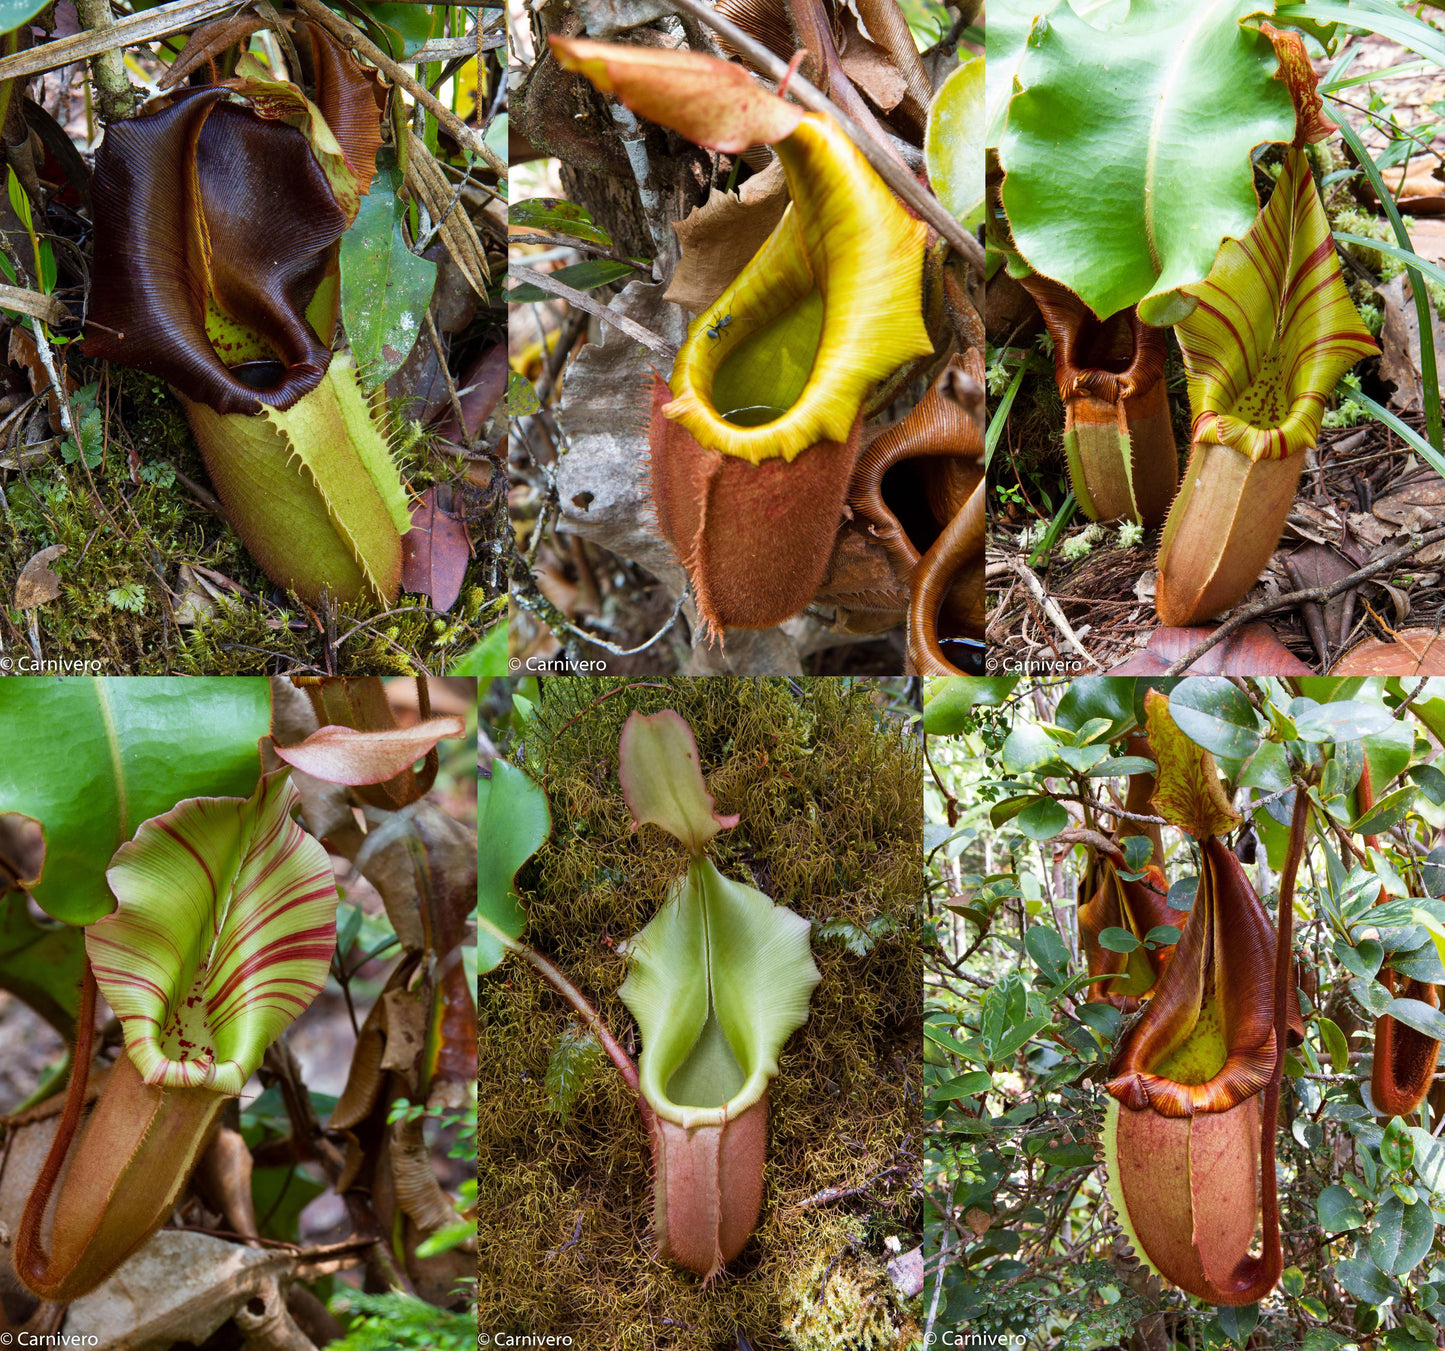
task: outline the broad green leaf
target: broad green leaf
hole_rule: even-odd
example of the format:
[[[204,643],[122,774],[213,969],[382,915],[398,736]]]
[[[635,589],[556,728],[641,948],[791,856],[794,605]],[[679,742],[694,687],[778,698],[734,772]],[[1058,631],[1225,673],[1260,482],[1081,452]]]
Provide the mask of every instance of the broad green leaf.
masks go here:
[[[1317,1216],[1321,1228],[1327,1233],[1345,1232],[1363,1226],[1365,1218],[1360,1202],[1343,1186],[1332,1185],[1325,1188],[1320,1194],[1316,1204]]]
[[[935,95],[929,110],[924,149],[930,185],[951,214],[967,225],[982,213],[984,190],[985,60],[981,55],[962,62],[945,81]]]
[[[1023,722],[1014,727],[1005,741],[1001,752],[1004,771],[1011,775],[1020,775],[1040,768],[1058,759],[1058,744],[1041,728],[1031,723]]]
[[[7,679],[0,686],[0,813],[18,813],[40,822],[47,848],[40,880],[29,889],[43,910],[68,924],[86,925],[115,909],[103,875],[113,852],[133,835],[142,821],[171,809],[180,799],[199,796],[248,796],[259,776],[258,742],[270,729],[270,691],[264,679],[109,678]],[[55,753],[63,737],[65,754]]]
[[[365,3],[362,7],[376,29],[385,38],[379,45],[390,48],[391,56],[402,61],[411,56],[432,38],[440,35],[439,24],[444,10],[444,6],[406,3]]]
[[[1260,743],[1257,715],[1243,694],[1229,680],[1219,677],[1205,677],[1181,683],[1169,696],[1169,711],[1179,729],[1197,745],[1217,756],[1241,760],[1250,755]]]
[[[1388,1011],[1394,998],[1390,992],[1379,981],[1356,978],[1349,981],[1349,988],[1363,1007],[1367,1010],[1372,1017],[1379,1017]]]
[[[519,939],[525,925],[525,914],[513,887],[516,871],[546,840],[552,828],[546,793],[529,776],[503,759],[493,759],[491,778],[478,780],[478,969],[482,974],[493,969],[503,960],[506,950],[501,938]]]
[[[1398,1196],[1390,1196],[1377,1212],[1369,1240],[1370,1257],[1381,1271],[1389,1275],[1404,1276],[1414,1269],[1429,1250],[1434,1236],[1434,1221],[1430,1206],[1421,1200],[1406,1206]]]
[[[1050,839],[1068,826],[1070,819],[1067,811],[1060,803],[1048,798],[1042,798],[1025,807],[1017,817],[1017,825],[1029,838],[1039,841]]]
[[[1414,784],[1408,784],[1377,800],[1374,806],[1349,826],[1351,833],[1363,835],[1377,835],[1388,830],[1407,816],[1419,790]]]
[[[940,1102],[960,1099],[975,1096],[986,1091],[991,1087],[992,1077],[987,1071],[974,1071],[950,1079],[938,1086],[930,1095],[930,1102]]]
[[[1371,1261],[1358,1258],[1349,1258],[1335,1263],[1334,1274],[1340,1285],[1351,1295],[1369,1305],[1382,1305],[1399,1293],[1398,1286]]]
[[[1383,950],[1379,942],[1371,939],[1362,940],[1358,945],[1353,945],[1341,938],[1335,940],[1332,949],[1335,955],[1352,974],[1363,980],[1371,980],[1379,970],[1383,957]]]
[[[116,853],[106,877],[119,902],[116,912],[89,925],[85,943],[98,985],[121,1021],[129,1056],[145,1082],[165,1087],[202,1087],[238,1096],[268,1047],[311,1002],[324,985],[336,944],[337,891],[326,850],[290,819],[300,798],[286,769],[262,777],[250,798],[190,798],[142,826]]]
[[[0,988],[17,996],[54,1027],[68,1041],[74,1038],[84,954],[82,931],[71,926],[43,927],[30,917],[23,893],[11,892],[0,896]]]
[[[1103,929],[1099,934],[1098,941],[1101,946],[1109,950],[1121,953],[1128,953],[1140,946],[1140,939],[1126,929],[1116,926]]]
[[[1207,276],[1223,238],[1244,236],[1258,212],[1250,153],[1260,143],[1291,141],[1296,115],[1267,38],[1240,21],[1259,9],[1257,0],[1213,0],[1189,6],[1166,0],[1133,0],[1127,19],[1101,32],[1063,5],[1034,22],[1016,72],[1020,91],[1011,98],[997,144],[1005,176],[1002,199],[1017,249],[1034,269],[1072,289],[1101,319],[1137,303],[1146,323],[1175,323],[1193,307],[1175,291]],[[1003,5],[1013,27],[1030,5]],[[991,70],[989,105],[997,107]],[[990,8],[990,40],[998,16]]]
[[[638,1023],[642,1046],[638,1069],[643,1096],[660,1117],[684,1128],[721,1125],[757,1102],[778,1070],[777,1056],[790,1035],[807,1020],[811,993],[821,978],[810,954],[810,923],[752,887],[723,876],[707,857],[694,853],[686,875],[674,884],[662,909],[630,943],[628,975],[618,992]]]
[[[1380,1146],[1381,1159],[1390,1168],[1402,1176],[1409,1170],[1413,1161],[1413,1141],[1403,1119],[1397,1116],[1390,1119],[1384,1131]]]
[[[1310,742],[1330,742],[1359,739],[1388,732],[1398,725],[1388,710],[1376,704],[1358,700],[1348,700],[1334,703],[1319,704],[1302,712],[1295,721],[1301,739]]]
[[[1025,935],[1025,947],[1045,977],[1052,983],[1057,983],[1067,971],[1069,963],[1069,951],[1058,931],[1051,926],[1037,925],[1030,928]]]
[[[510,226],[546,232],[563,234],[608,248],[612,247],[610,237],[593,223],[585,207],[565,199],[533,198],[510,204],[508,208],[508,222]]]
[[[507,395],[507,406],[509,415],[513,417],[525,417],[536,413],[540,407],[535,388],[529,380],[518,371],[512,370],[508,372]]]
[[[1445,1041],[1445,1015],[1438,1009],[1423,1001],[1405,998],[1394,998],[1385,1011],[1399,1022],[1437,1041]]]
[[[962,730],[975,705],[998,705],[1007,698],[1019,681],[1019,677],[995,678],[947,677],[928,680],[924,688],[923,729],[931,735],[953,735]]]
[[[695,739],[688,723],[675,711],[668,709],[647,717],[633,711],[624,726],[619,743],[619,778],[625,800],[637,826],[652,823],[677,838],[697,855],[717,832],[736,825],[739,817],[718,815],[704,783]]]
[[[447,672],[448,676],[467,676],[481,678],[492,678],[508,674],[509,626],[505,614],[500,620],[493,624],[481,640],[448,664]]]
[[[1015,91],[1015,81],[1031,29],[1039,17],[1050,14],[1063,0],[996,0],[988,15],[986,43],[986,118],[985,141],[989,149],[995,148],[1006,124],[1008,104]]]
[[[401,177],[386,151],[377,156],[380,171],[362,200],[355,222],[342,236],[340,252],[341,308],[345,326],[365,388],[371,390],[381,384],[401,366],[420,335],[436,279],[437,263],[413,254],[404,235],[405,208],[396,195]]]
[[[1240,1306],[1221,1306],[1216,1310],[1221,1329],[1238,1348],[1245,1348],[1258,1323],[1259,1307],[1257,1303]]]
[[[1317,1020],[1322,1042],[1329,1054],[1332,1070],[1337,1073],[1345,1073],[1349,1067],[1349,1052],[1348,1043],[1342,1031],[1336,1023],[1321,1015]]]

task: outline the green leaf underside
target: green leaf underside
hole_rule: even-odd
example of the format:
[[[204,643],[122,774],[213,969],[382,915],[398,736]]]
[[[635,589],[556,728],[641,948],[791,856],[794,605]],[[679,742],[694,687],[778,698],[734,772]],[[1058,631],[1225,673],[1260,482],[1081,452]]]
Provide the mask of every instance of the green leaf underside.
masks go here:
[[[511,940],[521,937],[526,917],[513,886],[516,871],[546,840],[552,828],[546,793],[526,773],[498,757],[492,761],[492,778],[478,780],[478,838],[486,843],[478,854],[478,920],[478,953],[479,971],[488,972],[502,962],[506,949],[489,925]]]
[[[714,811],[714,800],[704,785],[695,739],[688,723],[670,708],[648,717],[632,712],[624,726],[619,743],[619,778],[624,798],[637,826],[654,823],[698,853],[719,830],[736,825],[738,816],[721,817]]]
[[[121,1021],[128,1053],[145,1082],[165,1087],[206,1087],[223,1094],[239,1095],[270,1044],[309,1005],[324,985],[335,945],[337,893],[326,851],[290,819],[299,798],[286,770],[263,776],[251,798],[192,798],[148,822],[116,853],[106,877],[120,904],[115,913],[90,926],[85,940],[98,985]]]
[[[68,924],[87,925],[115,908],[103,875],[112,852],[133,835],[139,823],[172,807],[179,798],[207,794],[250,795],[259,774],[257,742],[270,728],[270,693],[266,682],[250,678],[218,678],[200,682],[183,678],[73,678],[6,681],[0,705],[0,813],[15,812],[38,820],[45,834],[46,854],[41,878],[30,890],[45,913]],[[60,735],[66,737],[66,755],[54,753]]]
[[[984,166],[985,58],[975,57],[962,63],[945,81],[930,108],[925,140],[925,159],[931,185],[950,212],[962,222],[974,218],[981,209],[984,195]]]
[[[1207,279],[1188,290],[1200,303],[1177,330],[1187,369],[1195,440],[1232,446],[1253,461],[1285,458],[1315,444],[1327,401],[1344,370],[1378,351],[1345,290],[1326,217],[1303,151],[1291,151],[1267,206],[1243,238],[1226,240]]]
[[[421,333],[423,318],[436,281],[437,263],[411,253],[402,230],[406,211],[395,195],[401,179],[394,166],[379,173],[368,196],[362,199],[356,219],[340,240],[341,306],[346,332],[369,389],[381,384],[400,367]]]
[[[1034,22],[1016,72],[1020,91],[1011,98],[997,145],[1004,169],[1003,200],[1016,247],[1034,269],[1074,290],[1102,319],[1137,302],[1148,323],[1174,323],[1189,311],[1189,302],[1174,292],[1207,276],[1222,238],[1243,236],[1257,212],[1249,152],[1260,143],[1290,141],[1295,133],[1295,112],[1267,38],[1239,21],[1258,9],[1256,0],[1209,0],[1190,6],[1166,0],[1134,0],[1125,19],[1101,32],[1066,7],[1016,3],[1009,10],[1050,11]],[[990,81],[990,104],[1006,93]]]
[[[632,942],[628,976],[618,992],[638,1022],[642,1043],[639,1070],[643,1096],[661,1118],[686,1128],[721,1125],[757,1102],[778,1070],[777,1056],[790,1035],[806,1021],[810,996],[820,977],[810,953],[808,922],[751,887],[724,877],[710,860],[695,855],[686,875],[673,885],[667,903]]]

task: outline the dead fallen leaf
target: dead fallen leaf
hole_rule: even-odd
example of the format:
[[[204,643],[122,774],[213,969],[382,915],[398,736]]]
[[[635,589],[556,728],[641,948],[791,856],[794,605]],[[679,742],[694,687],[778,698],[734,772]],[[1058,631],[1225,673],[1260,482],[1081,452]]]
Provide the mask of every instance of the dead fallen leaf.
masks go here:
[[[901,102],[908,88],[905,77],[882,47],[871,41],[861,33],[857,17],[848,9],[841,12],[842,43],[840,49],[840,59],[846,74],[878,108],[885,112],[891,111]]]
[[[1371,676],[1412,675],[1445,676],[1445,636],[1428,629],[1415,629],[1398,633],[1393,643],[1371,638],[1357,645],[1341,657],[1332,669],[1331,674],[1344,676],[1367,675]]]
[[[1293,552],[1285,562],[1292,589],[1328,588],[1351,574],[1357,567],[1328,545],[1310,543]],[[1349,632],[1354,602],[1352,594],[1348,590],[1331,598],[1322,609],[1316,602],[1304,602],[1301,610],[1321,664],[1328,660],[1328,654],[1339,649]]]
[[[32,392],[45,395],[52,433],[59,433],[61,429],[58,403],[48,375],[40,361],[33,336],[26,330],[17,324],[11,330],[7,356],[9,362],[22,366],[26,370]],[[79,386],[67,367],[62,366],[68,398]]]
[[[437,487],[433,484],[412,509],[412,527],[403,538],[402,589],[407,592],[429,596],[435,608],[444,612],[449,611],[459,597],[470,553],[470,543],[461,519],[437,505]]]
[[[1419,412],[1422,407],[1422,378],[1420,372],[1419,326],[1417,313],[1407,277],[1403,274],[1374,289],[1384,304],[1385,315],[1381,339],[1381,376],[1396,387],[1388,400],[1389,408],[1407,412]],[[1432,313],[1432,329],[1437,351],[1445,350],[1445,329],[1438,316]]]
[[[1190,675],[1261,675],[1288,676],[1313,674],[1311,668],[1294,656],[1267,625],[1257,623],[1243,626],[1210,649],[1186,670]],[[1107,675],[1132,676],[1161,674],[1205,639],[1212,630],[1207,626],[1180,628],[1157,628],[1151,636],[1146,647],[1109,671]]]
[[[1388,492],[1373,504],[1373,514],[1380,519],[1411,533],[1431,529],[1445,521],[1445,482],[1432,471],[1427,473],[1412,474],[1395,483]]]
[[[695,314],[703,312],[719,298],[777,225],[789,201],[780,161],[775,161],[769,168],[749,179],[735,194],[713,189],[707,201],[674,225],[681,252],[679,264],[663,298]]]
[[[15,603],[18,609],[26,609],[47,603],[57,598],[59,594],[59,579],[51,569],[50,564],[57,558],[67,552],[67,546],[58,544],[43,549],[32,556],[23,567],[17,579],[15,590]]]

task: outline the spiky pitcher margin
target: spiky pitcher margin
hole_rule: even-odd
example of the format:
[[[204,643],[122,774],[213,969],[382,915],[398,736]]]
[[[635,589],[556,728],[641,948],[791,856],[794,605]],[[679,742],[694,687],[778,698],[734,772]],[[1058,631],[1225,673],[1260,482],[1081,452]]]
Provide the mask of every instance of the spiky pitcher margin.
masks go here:
[[[1258,580],[1275,548],[1292,505],[1307,450],[1316,445],[1326,404],[1341,375],[1359,360],[1379,352],[1345,290],[1328,222],[1303,149],[1292,149],[1268,204],[1242,240],[1226,240],[1206,281],[1184,289],[1198,304],[1176,327],[1187,373],[1194,439],[1186,475],[1166,521],[1158,555],[1157,611],[1162,624],[1176,628],[1207,620],[1236,604]]]
[[[1195,899],[1174,953],[1142,1015],[1122,1036],[1110,1067],[1104,1145],[1110,1195],[1134,1249],[1151,1269],[1189,1293],[1218,1305],[1252,1304],[1273,1288],[1282,1268],[1274,1147],[1285,1045],[1303,1038],[1290,946],[1294,880],[1303,851],[1309,796],[1297,792],[1287,860],[1281,882],[1278,936],[1236,858],[1217,837],[1239,824],[1209,753],[1183,735],[1171,718],[1167,697],[1152,689],[1145,697],[1149,740],[1159,763],[1153,806],[1168,822],[1201,842],[1201,870]],[[1259,1255],[1249,1253],[1262,1208],[1263,1240]]]
[[[811,957],[809,922],[752,887],[723,876],[703,852],[712,835],[737,823],[737,817],[718,817],[704,784],[692,729],[676,712],[665,710],[651,717],[631,713],[620,737],[619,775],[635,827],[653,823],[685,843],[693,854],[686,875],[672,884],[667,902],[649,924],[628,942],[629,970],[618,993],[638,1023],[643,1045],[638,1067],[641,1093],[652,1113],[655,1230],[661,1255],[710,1280],[742,1250],[760,1215],[766,1154],[767,1089],[784,1043],[807,1020],[810,997],[821,977]]]
[[[401,536],[410,526],[404,487],[348,360],[332,354],[339,293],[338,246],[375,171],[380,112],[377,73],[364,70],[322,30],[302,23],[317,71],[317,106],[295,85],[274,79],[252,59],[222,86],[171,92],[169,107],[108,127],[95,162],[96,278],[90,300],[85,353],[140,369],[168,382],[179,396],[231,524],[268,576],[314,605],[326,591],[336,601],[393,600],[400,590]]]

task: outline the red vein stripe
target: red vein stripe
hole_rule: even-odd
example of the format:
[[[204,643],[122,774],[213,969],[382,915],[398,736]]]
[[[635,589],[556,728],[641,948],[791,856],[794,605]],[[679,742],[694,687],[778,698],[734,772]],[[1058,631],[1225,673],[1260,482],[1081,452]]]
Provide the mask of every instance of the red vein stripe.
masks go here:
[[[1188,374],[1194,441],[1230,445],[1253,460],[1285,457],[1315,445],[1328,399],[1343,372],[1378,349],[1362,324],[1344,286],[1327,221],[1302,151],[1291,151],[1269,203],[1243,239],[1225,241],[1208,279],[1189,290],[1199,301],[1194,313],[1176,327]],[[1282,396],[1288,412],[1277,426],[1256,425],[1239,406],[1259,379],[1264,362],[1276,351],[1281,359]]]
[[[284,772],[262,777],[251,799],[193,798],[139,827],[134,840],[120,848],[107,875],[120,907],[87,930],[87,948],[99,984],[123,1025],[128,1053],[148,1084],[205,1087],[237,1095],[270,1044],[313,1000],[325,982],[335,944],[336,888],[325,850],[290,819],[298,795]]]

